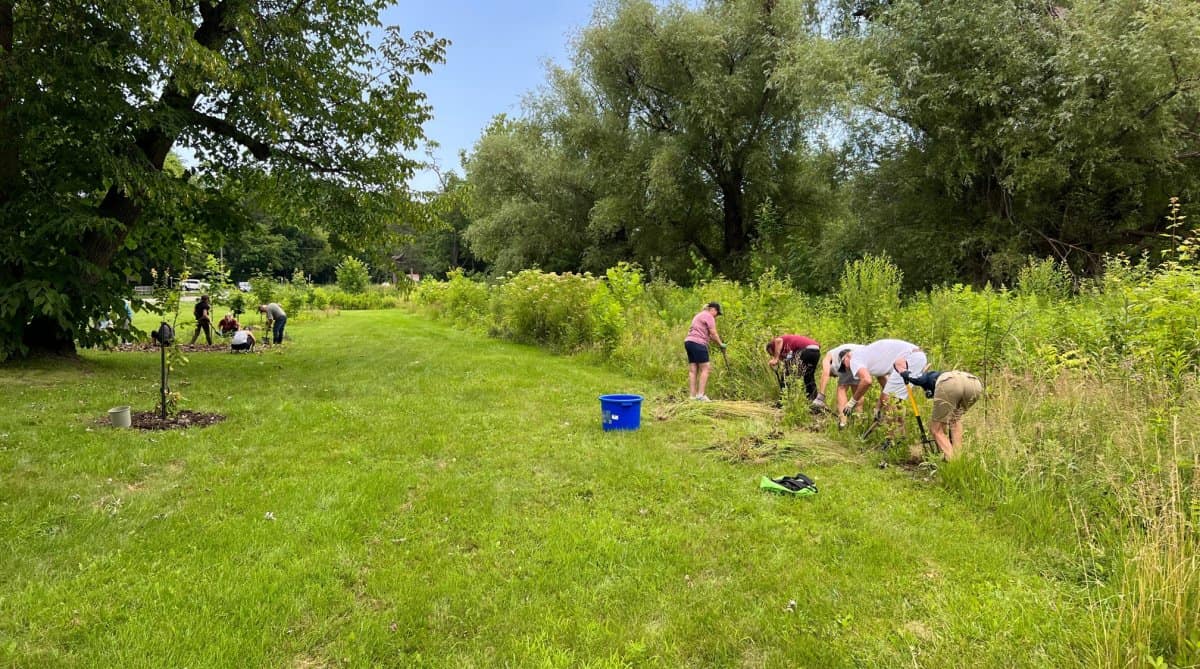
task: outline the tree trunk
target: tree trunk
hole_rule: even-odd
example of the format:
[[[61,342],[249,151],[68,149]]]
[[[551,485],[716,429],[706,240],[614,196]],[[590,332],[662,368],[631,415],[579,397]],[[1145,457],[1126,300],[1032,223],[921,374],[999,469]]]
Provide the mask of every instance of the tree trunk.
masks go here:
[[[11,82],[7,81],[7,73],[12,56],[14,29],[13,2],[0,0],[0,206],[10,199],[17,188],[20,175],[18,144],[12,124],[9,118],[11,100],[5,91],[10,90]]]
[[[40,315],[26,325],[22,333],[22,342],[29,350],[30,357],[53,356],[74,356],[76,351],[72,332],[64,329],[57,321]]]
[[[739,174],[733,174],[720,183],[723,211],[723,247],[722,270],[732,277],[739,279],[737,270],[749,247],[749,233],[745,221],[745,203],[743,189],[743,177]]]

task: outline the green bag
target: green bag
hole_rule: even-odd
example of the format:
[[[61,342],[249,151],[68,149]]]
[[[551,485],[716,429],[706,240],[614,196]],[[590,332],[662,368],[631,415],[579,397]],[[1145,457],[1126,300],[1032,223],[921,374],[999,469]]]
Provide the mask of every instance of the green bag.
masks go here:
[[[817,494],[818,490],[814,482],[802,473],[792,476],[785,476],[774,480],[764,475],[760,481],[760,488],[767,491],[782,494],[797,496],[808,496]]]

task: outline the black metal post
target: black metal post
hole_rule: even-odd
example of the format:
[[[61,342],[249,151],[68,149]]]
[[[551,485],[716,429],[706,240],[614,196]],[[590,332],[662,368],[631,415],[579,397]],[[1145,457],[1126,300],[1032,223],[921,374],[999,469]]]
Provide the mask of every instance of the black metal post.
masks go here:
[[[166,344],[165,339],[167,324],[164,320],[159,327],[159,337],[161,364],[160,406],[160,418],[164,420],[167,418],[167,369],[165,355]]]

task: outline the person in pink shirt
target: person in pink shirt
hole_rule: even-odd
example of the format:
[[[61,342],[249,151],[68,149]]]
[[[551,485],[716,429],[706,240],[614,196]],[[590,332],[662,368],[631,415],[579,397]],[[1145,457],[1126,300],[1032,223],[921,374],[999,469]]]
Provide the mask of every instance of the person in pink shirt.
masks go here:
[[[710,302],[693,319],[684,343],[689,363],[689,393],[692,400],[709,401],[705,393],[710,368],[709,353],[709,343],[714,342],[723,350],[727,347],[721,340],[717,331],[715,318],[722,314],[719,302]]]

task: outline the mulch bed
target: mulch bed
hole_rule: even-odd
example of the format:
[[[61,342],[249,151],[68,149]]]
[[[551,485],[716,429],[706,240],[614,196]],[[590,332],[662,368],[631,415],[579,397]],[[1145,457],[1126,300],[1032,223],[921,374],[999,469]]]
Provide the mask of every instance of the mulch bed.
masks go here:
[[[188,344],[181,344],[179,348],[186,353],[209,352],[231,352],[230,345],[227,343],[223,344],[215,344],[211,345],[201,344],[192,345]],[[136,342],[123,344],[116,347],[115,350],[126,352],[146,352],[159,353],[159,347],[153,343]]]
[[[163,420],[156,412],[150,411],[132,412],[131,417],[131,427],[146,430],[156,430],[179,429],[193,427],[206,427],[225,420],[225,416],[220,414],[206,413],[183,410]]]

